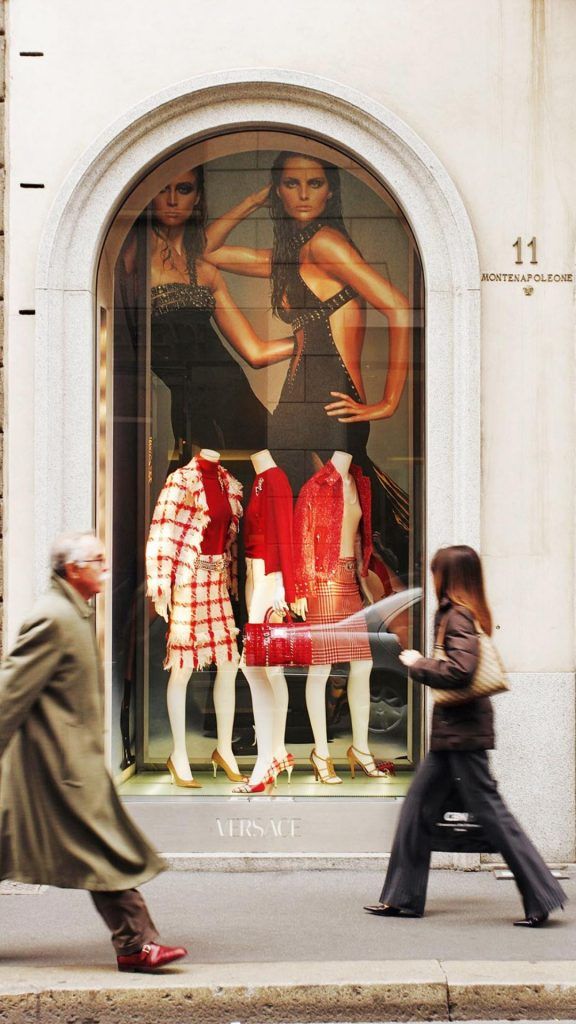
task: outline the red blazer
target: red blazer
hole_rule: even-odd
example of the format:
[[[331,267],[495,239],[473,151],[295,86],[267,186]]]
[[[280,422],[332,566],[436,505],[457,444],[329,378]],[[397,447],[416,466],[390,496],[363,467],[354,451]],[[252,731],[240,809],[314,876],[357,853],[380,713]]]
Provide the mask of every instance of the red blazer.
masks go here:
[[[316,580],[325,580],[334,575],[339,557],[344,506],[343,481],[330,459],[302,488],[296,502],[294,524],[294,540],[296,575],[296,593],[298,597],[305,597],[316,592]],[[350,471],[356,484],[362,512],[360,529],[361,539],[361,557],[360,574],[365,578],[368,573],[368,565],[372,552],[371,505],[371,483],[358,466],[351,464]]]
[[[295,599],[293,541],[293,495],[288,479],[284,471],[278,467],[273,467],[256,476],[248,506],[245,515],[245,551],[247,557],[260,558],[264,559],[266,575],[279,570],[282,574],[287,603]]]

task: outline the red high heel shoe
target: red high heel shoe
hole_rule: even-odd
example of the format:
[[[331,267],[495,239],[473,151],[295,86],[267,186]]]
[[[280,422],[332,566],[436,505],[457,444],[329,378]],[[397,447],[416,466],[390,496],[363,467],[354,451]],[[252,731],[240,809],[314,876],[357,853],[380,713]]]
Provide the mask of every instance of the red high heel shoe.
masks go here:
[[[274,758],[264,778],[260,783],[252,784],[248,782],[233,787],[232,792],[235,795],[256,795],[269,792],[275,785],[278,763]]]

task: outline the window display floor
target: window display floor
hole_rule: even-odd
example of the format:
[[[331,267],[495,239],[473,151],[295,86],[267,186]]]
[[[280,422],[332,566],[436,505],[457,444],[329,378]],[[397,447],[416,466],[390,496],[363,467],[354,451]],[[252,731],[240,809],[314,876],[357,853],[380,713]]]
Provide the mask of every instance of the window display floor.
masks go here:
[[[294,770],[290,784],[284,774],[279,778],[276,789],[270,794],[285,797],[341,798],[362,797],[377,797],[399,798],[406,794],[413,776],[411,771],[402,771],[392,778],[380,780],[358,776],[352,779],[347,768],[341,768],[342,785],[332,786],[323,785],[315,782],[312,772]],[[201,799],[205,797],[234,797],[232,790],[234,785],[220,771],[215,779],[211,771],[196,771],[193,776],[202,784],[202,789],[187,789],[172,785],[168,771],[147,771],[135,774],[119,785],[119,792],[122,797],[180,797],[188,799]],[[236,796],[236,800],[243,801],[244,796]]]

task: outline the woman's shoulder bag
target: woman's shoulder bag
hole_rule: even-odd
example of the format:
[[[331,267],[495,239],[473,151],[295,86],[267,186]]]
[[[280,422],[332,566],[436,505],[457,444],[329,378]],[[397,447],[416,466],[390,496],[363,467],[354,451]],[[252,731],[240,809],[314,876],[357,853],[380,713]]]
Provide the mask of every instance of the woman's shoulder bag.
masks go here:
[[[502,660],[491,637],[483,631],[478,621],[473,619],[478,639],[478,663],[471,683],[467,687],[446,689],[434,689],[435,702],[442,705],[453,705],[467,702],[481,697],[492,696],[509,690],[510,686]],[[433,656],[436,660],[448,661],[444,644],[447,624],[447,616],[444,617],[440,624],[434,645]]]

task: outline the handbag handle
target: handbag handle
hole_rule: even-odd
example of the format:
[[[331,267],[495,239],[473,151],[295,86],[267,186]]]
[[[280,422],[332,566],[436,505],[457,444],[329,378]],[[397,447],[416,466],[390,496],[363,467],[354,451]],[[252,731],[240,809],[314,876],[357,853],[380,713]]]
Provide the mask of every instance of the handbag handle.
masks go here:
[[[264,623],[269,623],[272,615],[277,614],[272,606],[266,612],[264,618]],[[289,609],[286,609],[283,614],[282,622],[288,620],[289,622],[294,623],[294,619]]]
[[[438,629],[434,643],[434,646],[437,647],[444,648],[444,644],[447,626],[448,615],[446,613],[441,620]]]

